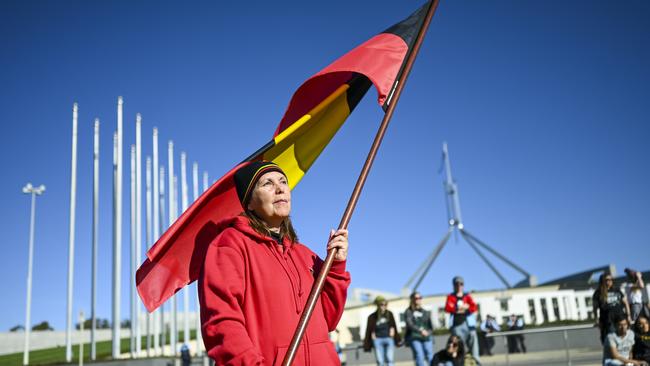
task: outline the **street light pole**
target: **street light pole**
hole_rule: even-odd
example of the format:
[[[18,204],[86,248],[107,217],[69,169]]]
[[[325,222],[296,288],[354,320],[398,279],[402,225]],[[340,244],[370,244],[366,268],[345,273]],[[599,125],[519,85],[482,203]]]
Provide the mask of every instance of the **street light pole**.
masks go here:
[[[29,237],[28,262],[27,287],[26,313],[25,328],[25,337],[24,348],[23,365],[29,365],[29,343],[31,318],[31,299],[32,277],[33,250],[34,240],[35,208],[35,199],[37,195],[41,195],[45,190],[45,186],[41,185],[38,187],[33,187],[31,183],[27,183],[25,187],[21,190],[26,194],[31,194],[30,232]]]

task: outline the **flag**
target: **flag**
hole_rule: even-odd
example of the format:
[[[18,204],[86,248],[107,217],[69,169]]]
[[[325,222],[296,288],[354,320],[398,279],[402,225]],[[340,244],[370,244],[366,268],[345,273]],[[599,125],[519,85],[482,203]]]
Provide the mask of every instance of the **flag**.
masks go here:
[[[170,227],[147,253],[147,258],[136,273],[137,290],[148,311],[153,311],[179,290],[198,278],[208,246],[219,231],[217,223],[223,219],[238,214],[243,211],[238,199],[232,175],[243,165],[262,159],[275,162],[281,167],[287,176],[291,190],[295,187],[342,125],[371,86],[376,86],[378,104],[386,110],[418,33],[423,24],[427,11],[434,1],[429,1],[407,18],[369,39],[305,81],[294,93],[285,112],[270,141],[228,172],[197,199]]]

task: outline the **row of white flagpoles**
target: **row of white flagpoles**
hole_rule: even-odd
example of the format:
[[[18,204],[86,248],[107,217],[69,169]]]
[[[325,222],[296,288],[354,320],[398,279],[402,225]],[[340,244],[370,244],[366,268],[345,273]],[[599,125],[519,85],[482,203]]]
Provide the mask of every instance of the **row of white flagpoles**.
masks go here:
[[[168,146],[167,173],[164,166],[159,165],[158,148],[158,130],[154,127],[152,131],[152,156],[147,156],[145,169],[146,235],[147,248],[151,247],[165,229],[178,218],[179,199],[178,178],[174,169],[174,144],[170,139]],[[143,352],[140,319],[143,309],[135,284],[135,273],[142,260],[142,118],[138,112],[135,122],[135,141],[130,150],[130,253],[130,311],[131,315],[130,340],[131,357],[136,358]],[[118,96],[117,109],[117,128],[113,135],[113,205],[112,236],[113,245],[112,292],[112,358],[120,357],[121,321],[120,300],[121,296],[122,244],[123,100]],[[178,343],[176,294],[169,301],[169,306],[164,305],[151,314],[146,314],[144,327],[146,331],[146,356],[176,355]],[[68,280],[66,330],[66,362],[72,362],[72,294],[73,286],[75,225],[78,104],[74,103],[73,108],[69,243]],[[91,305],[91,360],[96,360],[96,297],[97,271],[99,172],[99,119],[94,121],[93,165],[92,242]],[[188,207],[187,156],[185,152],[180,152],[180,201],[183,212]],[[190,342],[189,307],[189,286],[182,291],[183,309],[183,343]],[[197,200],[199,193],[199,180],[198,163],[194,162],[192,166],[193,199]],[[198,297],[196,303],[196,327],[197,355],[203,352],[200,328]],[[208,188],[208,173],[203,171],[203,192]],[[166,322],[170,322],[169,347],[166,347]],[[165,307],[170,307],[171,319],[165,321]],[[166,195],[165,180],[166,174],[168,187]]]

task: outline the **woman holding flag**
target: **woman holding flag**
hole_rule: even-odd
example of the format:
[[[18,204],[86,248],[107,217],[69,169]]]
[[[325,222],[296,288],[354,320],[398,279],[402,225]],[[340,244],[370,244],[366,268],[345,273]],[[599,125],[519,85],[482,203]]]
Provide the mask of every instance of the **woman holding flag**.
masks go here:
[[[271,162],[257,161],[243,166],[234,175],[235,187],[244,211],[240,215],[226,219],[217,224],[219,233],[208,248],[199,282],[199,291],[203,337],[209,355],[219,365],[274,365],[282,362],[316,276],[323,262],[315,253],[299,242],[289,216],[291,208],[291,194],[286,176],[279,166]],[[351,275],[345,271],[348,245],[348,230],[331,231],[327,249],[337,249],[326,283],[296,356],[294,365],[339,365],[339,359],[328,337],[328,331],[334,331],[343,311]]]

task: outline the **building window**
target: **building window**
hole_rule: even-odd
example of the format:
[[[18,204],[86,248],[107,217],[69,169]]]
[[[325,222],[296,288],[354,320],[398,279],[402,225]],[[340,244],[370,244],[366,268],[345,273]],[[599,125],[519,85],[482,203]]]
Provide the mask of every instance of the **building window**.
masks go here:
[[[593,312],[593,300],[591,296],[586,296],[585,299],[586,308],[587,316],[588,319],[594,319],[595,315]]]
[[[541,307],[543,318],[543,322],[546,323],[549,321],[548,314],[547,306],[547,302],[545,298],[542,298],[541,301]]]
[[[528,300],[529,314],[531,321],[532,324],[536,324],[536,312],[534,299],[530,299]]]
[[[552,303],[554,315],[556,319],[556,321],[560,320],[560,316],[558,299],[556,298],[552,298]]]
[[[500,299],[500,307],[501,311],[506,313],[509,312],[508,299]]]
[[[578,319],[581,319],[581,314],[579,301],[577,297],[575,297],[575,304],[576,314]]]

